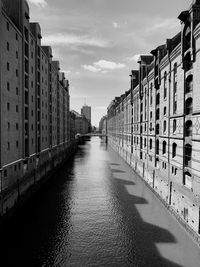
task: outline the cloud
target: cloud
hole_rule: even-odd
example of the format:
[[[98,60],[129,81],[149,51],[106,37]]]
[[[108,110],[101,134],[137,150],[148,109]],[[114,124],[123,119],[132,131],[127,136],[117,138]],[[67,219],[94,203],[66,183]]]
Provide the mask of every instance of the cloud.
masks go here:
[[[62,72],[64,72],[66,76],[67,76],[72,73],[71,70],[62,70]]]
[[[99,61],[94,63],[94,65],[101,68],[101,69],[105,69],[112,70],[124,68],[125,66],[124,64],[118,63],[113,62],[104,60],[99,60]]]
[[[138,62],[138,60],[140,56],[140,54],[137,54],[127,59],[130,61],[133,61]]]
[[[120,28],[120,24],[117,22],[113,22],[112,24],[114,28]]]
[[[93,63],[93,65],[82,65],[82,68],[85,68],[83,69],[93,72],[97,73],[95,72],[107,73],[109,71],[120,69],[124,68],[125,66],[124,64],[120,63],[113,62],[104,60],[100,60],[98,61]]]
[[[101,69],[94,67],[96,66],[88,65],[82,65],[82,69],[83,68],[86,70],[96,73],[96,72],[100,72],[101,70]]]
[[[173,19],[169,18],[171,19],[164,19],[166,20],[161,19],[157,19],[157,21],[156,22],[151,24],[151,26],[147,27],[146,30],[147,32],[151,32],[152,34],[152,32],[161,30],[166,29],[170,30],[175,28],[179,26],[179,24],[177,20],[178,19]]]
[[[45,8],[47,5],[47,4],[46,0],[28,0],[29,2],[39,7]]]
[[[43,38],[43,42],[44,44],[57,45],[67,45],[86,46],[91,46],[104,48],[109,46],[109,43],[106,41],[92,36],[82,35],[78,35],[63,33],[57,33],[59,34],[44,36]]]

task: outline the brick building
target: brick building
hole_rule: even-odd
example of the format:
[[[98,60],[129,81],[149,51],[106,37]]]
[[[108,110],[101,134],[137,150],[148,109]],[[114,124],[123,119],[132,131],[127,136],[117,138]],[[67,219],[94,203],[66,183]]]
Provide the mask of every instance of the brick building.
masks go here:
[[[0,94],[0,125],[1,129],[0,134],[0,176],[1,192],[15,185],[21,186],[22,190],[30,185],[33,181],[24,180],[24,176],[32,173],[40,166],[41,176],[49,169],[62,160],[62,154],[70,144],[70,122],[69,99],[69,83],[65,78],[64,74],[60,71],[60,65],[58,61],[53,61],[52,49],[48,46],[42,46],[41,41],[42,37],[40,25],[37,23],[30,23],[29,19],[29,7],[26,0],[0,0],[0,7]],[[3,200],[1,214],[11,204]],[[16,202],[16,196],[13,196],[13,202]]]
[[[200,235],[200,89],[200,1],[197,0],[192,2],[188,10],[182,12],[178,17],[181,22],[181,29],[179,33],[171,39],[167,39],[165,43],[151,51],[149,55],[141,55],[138,61],[139,66],[137,70],[133,70],[130,75],[131,81],[130,89],[120,96],[113,100],[108,108],[108,142],[154,190],[178,217],[196,233]]]
[[[85,134],[89,133],[90,129],[90,123],[85,116],[80,114],[77,112],[73,110],[70,112],[73,113],[75,122],[74,121],[75,129],[75,134],[79,133],[80,134]]]

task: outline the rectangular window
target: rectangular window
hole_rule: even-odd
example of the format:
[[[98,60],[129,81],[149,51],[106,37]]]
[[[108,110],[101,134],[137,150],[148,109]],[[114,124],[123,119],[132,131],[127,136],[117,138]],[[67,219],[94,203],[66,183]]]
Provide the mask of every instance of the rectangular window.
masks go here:
[[[7,142],[7,150],[10,150],[10,142]]]
[[[18,105],[16,105],[16,112],[18,112]]]
[[[7,69],[9,72],[10,67],[9,62],[7,62]]]
[[[10,84],[11,83],[7,82],[7,91],[10,91]]]
[[[5,23],[7,24],[7,29],[9,32],[9,25],[10,27],[9,22]]]
[[[16,87],[16,95],[20,94],[19,93],[18,87]]]
[[[8,101],[7,105],[7,109],[9,112],[10,108],[10,103]]]
[[[16,142],[16,148],[20,147],[19,146],[19,142],[17,140]]]
[[[7,43],[7,51],[9,51],[10,50],[9,43],[8,41]]]

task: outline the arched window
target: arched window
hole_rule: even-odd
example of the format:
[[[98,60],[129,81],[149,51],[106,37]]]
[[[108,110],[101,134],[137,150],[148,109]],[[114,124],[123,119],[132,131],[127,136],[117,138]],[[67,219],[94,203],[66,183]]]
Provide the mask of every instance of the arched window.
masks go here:
[[[185,125],[185,134],[188,138],[188,136],[192,136],[192,121],[190,120],[188,120]]]
[[[168,108],[164,107],[163,111],[164,117],[166,115],[167,109]]]
[[[156,154],[159,154],[159,140],[156,140]]]
[[[177,151],[177,145],[178,144],[174,143],[172,145],[172,157],[173,159],[176,155]]]
[[[143,138],[141,136],[140,141],[140,147],[142,150],[143,146]]]
[[[193,75],[191,74],[187,77],[186,82],[186,93],[191,92],[193,89]]]
[[[173,133],[177,132],[176,131],[177,126],[176,121],[176,119],[174,119],[173,122]]]
[[[166,133],[167,124],[165,119],[164,121],[163,124],[163,133]]]
[[[152,148],[152,139],[150,139],[150,151]]]
[[[190,144],[186,144],[185,147],[185,165],[189,167],[190,167],[191,163],[192,153],[192,146]]]
[[[177,63],[175,63],[174,66],[174,78],[176,78],[177,74]]]
[[[167,153],[166,152],[166,141],[163,141],[163,154]]]
[[[164,77],[164,99],[166,99],[167,95],[167,73],[165,70]]]
[[[191,97],[189,97],[186,101],[185,107],[186,111],[185,114],[186,112],[186,116],[187,115],[191,114],[193,109],[192,110],[192,105],[193,101]]]
[[[159,120],[160,118],[160,112],[159,107],[156,111],[156,120]]]
[[[150,87],[150,105],[152,105],[152,101],[153,99],[152,95],[153,91],[152,93],[153,89],[153,84],[151,82]]]
[[[173,87],[173,111],[175,115],[177,111],[177,63],[175,63],[174,66],[174,79],[173,84],[174,82]]]
[[[156,134],[159,134],[159,126],[160,128],[159,124],[160,123],[156,124]]]

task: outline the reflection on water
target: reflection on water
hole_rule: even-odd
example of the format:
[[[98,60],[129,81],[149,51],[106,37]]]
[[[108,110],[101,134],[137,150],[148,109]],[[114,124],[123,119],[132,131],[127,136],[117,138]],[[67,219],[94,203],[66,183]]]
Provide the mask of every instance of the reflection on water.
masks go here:
[[[167,230],[144,221],[137,209],[138,205],[146,206],[149,202],[145,196],[143,185],[137,185],[133,179],[127,179],[131,174],[122,169],[119,161],[112,158],[113,154],[97,136],[81,146],[74,158],[48,182],[45,186],[23,209],[17,217],[12,219],[12,221],[5,230],[1,240],[1,255],[5,262],[4,266],[182,266],[161,256],[155,243],[176,243],[176,238]],[[141,191],[140,195],[135,193]]]

